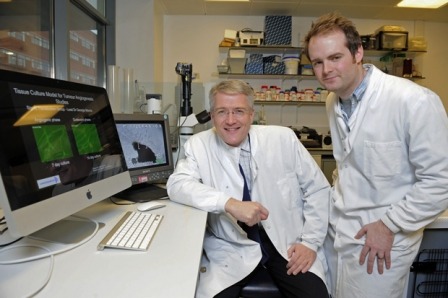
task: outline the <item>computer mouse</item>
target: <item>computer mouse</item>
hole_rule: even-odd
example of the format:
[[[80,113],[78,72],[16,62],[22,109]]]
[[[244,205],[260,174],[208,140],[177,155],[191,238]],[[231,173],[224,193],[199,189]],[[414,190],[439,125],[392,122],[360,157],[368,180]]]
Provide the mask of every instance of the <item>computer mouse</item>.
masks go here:
[[[147,211],[148,211],[164,207],[166,206],[165,204],[155,201],[148,201],[150,202],[139,203],[137,207],[137,210],[142,212]]]

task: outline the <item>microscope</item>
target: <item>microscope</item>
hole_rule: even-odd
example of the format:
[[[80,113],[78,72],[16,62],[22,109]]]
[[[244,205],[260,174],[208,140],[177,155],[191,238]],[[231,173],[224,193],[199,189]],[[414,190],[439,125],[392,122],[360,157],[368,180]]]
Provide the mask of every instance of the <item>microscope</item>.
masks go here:
[[[180,116],[178,121],[179,133],[179,145],[177,151],[177,159],[185,157],[183,147],[185,143],[191,135],[193,135],[194,128],[198,123],[203,124],[207,122],[211,119],[209,113],[205,110],[196,115],[193,113],[193,109],[191,105],[191,85],[193,78],[193,69],[192,64],[186,63],[178,62],[175,68],[176,73],[181,76],[182,90],[182,103],[180,109]]]

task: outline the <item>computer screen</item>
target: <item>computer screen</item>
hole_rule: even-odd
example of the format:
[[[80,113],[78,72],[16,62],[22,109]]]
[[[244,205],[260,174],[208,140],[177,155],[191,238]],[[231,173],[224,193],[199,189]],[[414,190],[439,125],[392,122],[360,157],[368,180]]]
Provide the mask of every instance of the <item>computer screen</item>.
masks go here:
[[[166,190],[154,186],[154,183],[161,182],[165,182],[174,169],[173,159],[171,146],[168,116],[161,114],[115,114],[114,116],[120,140],[123,150],[125,162],[129,170],[133,186],[118,194],[117,197],[128,200],[139,202],[152,200],[167,196]]]
[[[0,70],[0,206],[3,210],[10,234],[17,236],[25,236],[59,221],[83,209],[131,186],[130,176],[123,158],[123,154],[106,90],[104,88],[8,71]]]

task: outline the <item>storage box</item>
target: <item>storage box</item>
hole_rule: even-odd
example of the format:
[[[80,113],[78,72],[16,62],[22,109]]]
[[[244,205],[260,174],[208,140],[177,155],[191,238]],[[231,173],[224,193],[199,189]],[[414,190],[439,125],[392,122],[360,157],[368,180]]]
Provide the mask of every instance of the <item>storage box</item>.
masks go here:
[[[276,62],[278,63],[282,62],[282,57],[278,55],[272,55],[268,56],[264,56],[263,59],[263,63],[272,63]]]
[[[264,23],[265,29],[265,39],[264,41],[265,45],[286,45],[291,46],[292,30],[292,20],[291,16],[265,16],[265,25]]]
[[[266,62],[268,63],[264,63],[263,72],[265,74],[284,74],[285,70],[285,66],[283,62]]]
[[[225,29],[224,35],[224,39],[232,40],[234,41],[236,39],[237,35],[237,31],[235,30],[229,29]]]
[[[227,58],[229,67],[230,67],[229,72],[229,73],[236,74],[244,74],[246,61],[246,58]]]
[[[411,51],[426,51],[427,49],[427,43],[424,37],[420,36],[416,36],[418,37],[413,37],[409,38],[409,45],[408,50]]]
[[[255,31],[245,30],[243,31],[239,31],[239,37],[240,45],[243,46],[259,46],[263,44],[264,38],[264,32],[262,31]]]
[[[248,62],[246,63],[245,72],[247,74],[263,74],[263,63],[261,62]]]
[[[250,54],[249,57],[249,62],[256,62],[263,63],[263,54]]]
[[[390,31],[389,32],[385,31],[380,31],[376,36],[376,49],[379,50],[400,50],[404,51],[408,49],[408,32]]]

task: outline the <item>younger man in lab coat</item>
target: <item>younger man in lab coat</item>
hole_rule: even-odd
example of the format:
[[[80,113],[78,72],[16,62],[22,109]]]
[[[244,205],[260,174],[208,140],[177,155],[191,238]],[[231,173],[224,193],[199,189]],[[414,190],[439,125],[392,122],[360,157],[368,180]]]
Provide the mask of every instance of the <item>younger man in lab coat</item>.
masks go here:
[[[330,207],[329,246],[325,245],[329,267],[333,297],[340,298],[375,297],[402,298],[410,267],[418,251],[423,235],[423,228],[437,218],[448,206],[448,124],[446,112],[439,97],[433,92],[407,79],[386,74],[371,64],[363,64],[363,49],[359,34],[351,21],[335,13],[322,16],[314,23],[305,39],[305,50],[313,66],[314,72],[320,83],[330,91],[326,104],[332,138],[334,156],[337,163],[337,177],[334,183]]]
[[[312,298],[329,297],[325,283],[326,263],[322,248],[328,226],[328,210],[329,184],[318,166],[290,128],[275,126],[252,126],[254,115],[253,101],[254,95],[252,88],[244,82],[236,80],[218,83],[210,92],[211,115],[214,128],[192,136],[185,144],[186,159],[180,161],[167,183],[168,193],[171,200],[195,207],[209,212],[207,229],[204,241],[204,252],[196,297],[239,297],[241,288],[248,283],[256,270],[268,270],[284,297],[307,297]],[[259,242],[249,239],[245,231],[248,227],[255,227],[259,235]]]

